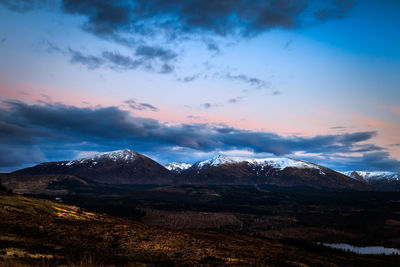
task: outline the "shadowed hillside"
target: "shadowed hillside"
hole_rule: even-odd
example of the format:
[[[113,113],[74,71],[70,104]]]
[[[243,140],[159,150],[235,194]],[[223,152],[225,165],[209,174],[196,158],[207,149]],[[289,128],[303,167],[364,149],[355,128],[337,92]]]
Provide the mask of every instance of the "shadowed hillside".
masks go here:
[[[88,259],[95,264],[115,264],[119,265],[140,264],[174,264],[181,265],[185,264],[194,265],[198,264],[215,265],[280,265],[297,266],[301,264],[327,266],[338,266],[359,264],[379,266],[394,266],[400,263],[400,257],[366,256],[359,256],[313,245],[303,248],[272,241],[246,236],[236,235],[227,235],[215,232],[172,230],[146,225],[133,221],[85,211],[80,208],[49,201],[13,195],[6,195],[3,190],[0,197],[0,259],[11,266],[17,262],[29,264],[44,263],[51,265],[79,263]]]

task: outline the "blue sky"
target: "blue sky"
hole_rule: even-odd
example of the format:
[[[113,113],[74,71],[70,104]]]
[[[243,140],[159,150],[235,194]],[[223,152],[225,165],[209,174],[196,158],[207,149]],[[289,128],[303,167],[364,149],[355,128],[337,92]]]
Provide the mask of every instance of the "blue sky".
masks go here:
[[[70,159],[101,151],[130,148],[164,163],[171,161],[195,162],[220,153],[260,157],[269,156],[288,156],[312,161],[339,170],[385,170],[400,171],[400,50],[399,17],[400,3],[396,1],[349,1],[343,0],[321,1],[251,0],[213,1],[154,0],[148,1],[31,1],[14,1],[2,0],[0,5],[0,124],[2,129],[0,140],[0,171],[10,171],[44,161]]]

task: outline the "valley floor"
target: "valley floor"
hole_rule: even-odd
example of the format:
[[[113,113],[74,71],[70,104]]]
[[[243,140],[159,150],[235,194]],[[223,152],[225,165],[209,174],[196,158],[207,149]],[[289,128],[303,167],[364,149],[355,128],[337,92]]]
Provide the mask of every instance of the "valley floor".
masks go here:
[[[373,236],[370,242],[383,242],[387,233],[387,242],[399,248],[398,220],[398,200],[391,197],[392,206],[384,208],[381,214],[387,226],[381,233],[368,232],[370,225],[381,226],[376,218],[371,217],[372,223],[364,222],[366,226],[351,234],[350,229],[359,222],[339,230],[349,222],[329,221],[333,213],[342,212],[339,217],[347,217],[346,212],[355,212],[364,220],[364,212],[353,210],[363,204],[372,217],[384,199],[375,194],[370,197],[377,201],[376,208],[367,209],[372,203],[368,199],[352,205],[346,210],[342,210],[351,198],[343,198],[348,192],[339,193],[342,203],[329,192],[321,199],[317,192],[300,193],[273,191],[263,188],[180,186],[174,187],[154,187],[132,188],[127,192],[105,191],[96,198],[88,193],[84,196],[61,196],[61,202],[77,202],[82,208],[47,200],[14,195],[0,194],[0,258],[4,265],[22,264],[43,266],[72,265],[84,266],[113,265],[119,266],[162,265],[191,265],[213,266],[228,265],[247,266],[400,266],[400,256],[359,255],[324,247],[308,241],[324,238],[328,242],[338,239],[368,242],[365,237],[368,233]],[[301,205],[307,210],[308,217],[298,210]],[[318,198],[321,206],[312,208],[315,202]],[[319,219],[320,227],[315,227],[316,219],[327,213]],[[327,209],[330,205],[337,206],[336,210]]]

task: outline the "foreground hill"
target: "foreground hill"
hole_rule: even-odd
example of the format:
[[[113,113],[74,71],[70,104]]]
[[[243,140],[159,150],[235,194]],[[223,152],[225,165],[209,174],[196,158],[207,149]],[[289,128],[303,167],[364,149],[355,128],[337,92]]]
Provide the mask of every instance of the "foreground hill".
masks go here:
[[[33,167],[23,169],[12,173],[15,175],[45,175],[56,174],[69,175],[82,178],[96,183],[111,184],[173,184],[173,175],[166,169],[158,163],[147,157],[134,151],[127,149],[115,151],[97,154],[91,157],[83,158],[78,160],[68,161],[42,163]]]
[[[370,172],[364,171],[348,171],[342,173],[352,178],[363,182],[371,185],[375,187],[383,190],[392,191],[400,191],[400,173],[385,171],[374,171]]]
[[[288,187],[299,186],[304,186],[318,188],[347,189],[366,190],[371,190],[372,187],[362,182],[350,178],[343,174],[334,171],[328,168],[308,162],[287,158],[261,158],[229,157],[220,155],[212,159],[196,163],[187,169],[180,172],[182,183],[198,184],[241,185],[265,184]]]
[[[22,264],[51,266],[60,265],[98,266],[102,264],[112,265],[133,266],[150,264],[159,266],[170,265],[210,265],[303,266],[311,265],[326,266],[362,265],[369,266],[398,266],[400,258],[395,256],[360,256],[314,245],[304,248],[284,244],[280,242],[233,234],[229,235],[212,232],[181,230],[172,230],[146,225],[132,221],[86,211],[79,208],[49,201],[7,194],[0,192],[0,258],[0,266],[18,266]]]

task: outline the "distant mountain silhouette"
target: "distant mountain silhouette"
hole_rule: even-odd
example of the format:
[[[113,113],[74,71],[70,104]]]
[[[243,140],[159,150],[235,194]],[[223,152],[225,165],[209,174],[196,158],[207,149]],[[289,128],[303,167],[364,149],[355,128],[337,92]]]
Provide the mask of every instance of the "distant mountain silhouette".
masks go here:
[[[9,174],[1,174],[5,186],[14,190],[19,193],[42,194],[64,194],[87,188],[93,188],[99,185],[149,184],[160,185],[185,184],[223,185],[250,185],[265,184],[286,187],[304,187],[339,189],[373,190],[372,186],[361,180],[354,179],[325,167],[308,162],[287,158],[252,158],[219,156],[205,161],[198,162],[192,165],[183,163],[174,163],[163,166],[149,158],[132,150],[125,149],[109,152],[96,154],[90,157],[70,161],[50,162],[42,163],[32,167],[19,170]]]
[[[173,184],[173,175],[161,165],[149,158],[132,150],[126,149],[97,154],[91,157],[70,161],[52,162],[42,163],[33,167],[27,168],[15,172],[12,174],[23,175],[63,174],[76,176],[93,182],[107,184]]]
[[[400,191],[400,173],[395,172],[381,171],[371,171],[373,172],[365,171],[348,171],[342,173],[352,178],[363,182],[380,189],[387,191]]]

